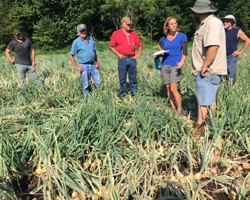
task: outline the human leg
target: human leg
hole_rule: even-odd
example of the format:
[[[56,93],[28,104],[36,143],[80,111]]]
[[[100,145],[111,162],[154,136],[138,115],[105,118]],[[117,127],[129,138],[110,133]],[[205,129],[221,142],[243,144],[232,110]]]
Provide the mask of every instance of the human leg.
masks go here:
[[[208,113],[208,106],[198,106],[198,114],[196,123],[199,125],[203,124],[204,123]]]
[[[216,101],[214,101],[211,107],[211,113],[213,116],[215,112],[217,107]]]
[[[34,67],[32,66],[27,66],[27,71],[29,75],[35,83],[40,84],[42,84],[42,82],[38,77]]]
[[[174,98],[170,90],[170,84],[166,84],[166,90],[169,102],[173,110],[177,110],[176,109],[174,102]]]
[[[20,86],[21,85],[23,85],[25,81],[25,76],[26,70],[25,66],[26,67],[25,65],[15,64],[18,78]]]
[[[126,94],[126,86],[127,70],[127,65],[126,58],[121,58],[123,59],[118,59],[118,71],[120,86],[120,95],[123,96]]]
[[[177,107],[177,110],[180,114],[182,111],[182,103],[181,96],[178,90],[178,84],[181,80],[181,70],[176,68],[178,67],[176,66],[172,66],[168,69],[170,70],[169,77],[170,87],[170,91],[172,95],[174,98],[175,103]]]
[[[89,84],[88,80],[89,74],[89,68],[87,64],[80,64],[80,65],[83,69],[83,70],[80,74],[82,81],[83,96],[86,97],[88,97],[89,89]]]
[[[137,79],[137,65],[136,60],[131,57],[126,59],[128,60],[128,72],[129,84],[131,95],[135,95],[135,92],[136,94],[138,88]]]
[[[170,91],[173,95],[175,102],[177,106],[177,110],[179,114],[180,113],[182,112],[182,101],[181,96],[178,90],[178,83],[170,83]]]
[[[211,106],[199,106],[198,109],[198,115],[196,123],[198,126],[202,126],[201,125],[206,123],[206,120],[209,113],[209,117],[213,117],[214,114],[216,110],[217,104],[216,106],[216,101],[214,101]]]
[[[175,110],[176,110],[175,104],[174,103],[174,99],[173,95],[170,90],[170,78],[171,66],[166,65],[162,65],[161,67],[161,71],[162,81],[166,88],[167,97],[172,109]]]
[[[101,79],[100,81],[99,71],[98,68],[97,70],[95,65],[91,65],[91,70],[90,75],[92,78],[93,82],[95,86],[95,88],[98,88],[100,84]]]
[[[236,66],[238,59],[238,58],[236,55],[235,57],[231,55],[228,55],[227,58],[227,67],[228,71],[227,80],[232,81],[234,81],[236,73]]]
[[[195,125],[196,128],[200,126],[205,123],[208,113],[208,108],[212,114],[215,112],[216,106],[216,97],[217,89],[218,89],[221,77],[219,75],[208,73],[207,72],[205,77],[204,77],[199,74],[196,77],[196,92],[198,104],[198,116]]]

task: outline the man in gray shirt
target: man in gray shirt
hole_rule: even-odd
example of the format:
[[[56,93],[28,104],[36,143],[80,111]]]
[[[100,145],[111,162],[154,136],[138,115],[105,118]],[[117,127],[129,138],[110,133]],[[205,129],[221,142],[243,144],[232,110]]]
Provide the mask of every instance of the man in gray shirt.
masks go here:
[[[30,39],[23,37],[21,32],[16,29],[13,31],[13,35],[14,39],[9,43],[7,48],[6,51],[6,56],[11,63],[16,66],[17,73],[20,85],[23,85],[25,81],[25,74],[28,73],[33,80],[34,81],[39,84],[42,84],[41,80],[39,80],[35,71],[35,51],[34,46]],[[15,53],[14,57],[14,61],[11,55],[11,50]]]

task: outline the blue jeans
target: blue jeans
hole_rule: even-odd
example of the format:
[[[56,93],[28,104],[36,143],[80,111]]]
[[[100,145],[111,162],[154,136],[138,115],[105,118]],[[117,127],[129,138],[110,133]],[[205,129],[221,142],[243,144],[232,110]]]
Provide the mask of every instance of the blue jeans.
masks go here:
[[[120,86],[120,94],[125,94],[126,92],[127,75],[128,73],[130,91],[132,94],[136,93],[138,85],[136,75],[137,77],[137,64],[136,60],[131,57],[125,57],[121,59],[118,59],[118,71]]]
[[[41,80],[39,80],[37,75],[35,71],[35,67],[26,65],[16,64],[15,64],[18,77],[18,78],[20,85],[23,85],[25,81],[25,76],[26,72],[27,72],[34,82],[38,84],[42,84]]]
[[[231,81],[233,81],[235,79],[236,71],[236,64],[238,60],[238,59],[237,55],[236,57],[231,56],[233,55],[228,55],[227,58],[227,66],[228,72],[227,79]]]
[[[88,97],[89,89],[89,78],[91,77],[96,88],[98,88],[98,87],[100,83],[100,78],[98,68],[97,70],[95,64],[79,64],[83,69],[83,71],[79,74],[81,75],[82,83],[83,93],[84,97]]]
[[[216,99],[216,94],[221,80],[221,76],[219,75],[209,73],[211,72],[206,72],[206,76],[204,77],[199,73],[196,77],[196,92],[198,104],[200,106],[211,106]]]

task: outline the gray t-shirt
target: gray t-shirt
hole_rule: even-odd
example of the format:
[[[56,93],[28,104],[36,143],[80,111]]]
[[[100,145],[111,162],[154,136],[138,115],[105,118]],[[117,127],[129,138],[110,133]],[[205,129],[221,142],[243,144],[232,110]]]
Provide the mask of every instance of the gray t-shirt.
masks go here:
[[[11,50],[9,51],[14,51],[15,53],[14,58],[15,56],[15,63],[18,64],[27,65],[31,65],[31,49],[34,49],[34,46],[30,39],[24,38],[23,42],[19,42],[14,39],[9,43],[7,49]]]

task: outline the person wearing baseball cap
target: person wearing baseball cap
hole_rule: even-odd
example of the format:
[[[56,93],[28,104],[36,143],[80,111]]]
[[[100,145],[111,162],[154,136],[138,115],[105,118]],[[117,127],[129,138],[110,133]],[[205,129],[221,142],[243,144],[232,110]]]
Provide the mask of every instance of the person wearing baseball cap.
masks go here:
[[[227,74],[226,53],[225,33],[223,24],[220,19],[219,19],[213,15],[217,11],[211,7],[211,1],[207,0],[197,0],[194,5],[191,9],[193,12],[194,21],[199,24],[194,37],[192,48],[192,72],[195,77],[196,83],[196,93],[198,104],[198,114],[197,119],[193,126],[193,133],[194,137],[199,137],[202,133],[207,121],[208,110],[210,110],[210,113],[214,113],[216,109],[216,94],[221,80],[221,76]]]
[[[5,54],[9,61],[14,65],[15,65],[17,73],[20,86],[24,85],[25,79],[25,75],[27,72],[34,82],[38,84],[42,84],[42,82],[38,77],[36,73],[35,66],[36,66],[35,59],[35,51],[34,46],[30,39],[26,38],[22,35],[21,31],[15,28],[12,34],[13,34],[13,39],[8,45]],[[11,55],[11,54],[12,50],[14,53],[14,60]]]
[[[80,74],[82,81],[83,96],[87,99],[89,92],[90,88],[89,87],[89,77],[92,82],[93,83],[95,88],[98,88],[100,84],[99,67],[99,65],[97,57],[96,46],[95,42],[92,37],[87,34],[87,28],[85,24],[79,24],[77,27],[77,33],[78,37],[73,41],[71,48],[69,57],[74,67]],[[77,56],[77,61],[75,58],[76,54]]]
[[[85,24],[79,24],[77,27],[77,34],[80,32],[87,30],[87,29]]]
[[[250,43],[250,40],[246,34],[240,29],[236,27],[236,20],[234,16],[232,15],[226,15],[222,20],[222,21],[224,25],[226,36],[226,44],[227,64],[227,69],[228,71],[227,80],[232,83],[234,82],[236,74],[236,65],[238,60],[238,56],[244,53],[245,51],[248,47]],[[239,39],[243,40],[244,44],[240,50],[238,50],[238,47]]]
[[[135,31],[131,30],[131,26],[132,22],[130,18],[131,17],[126,16],[121,19],[121,27],[120,29],[113,32],[109,43],[109,48],[113,54],[114,53],[117,56],[118,60],[118,71],[120,86],[120,90],[119,94],[120,98],[124,98],[126,95],[127,90],[126,86],[127,80],[127,74],[129,79],[129,84],[131,96],[134,96],[136,93],[138,88],[137,77],[137,59],[139,59],[141,55],[142,51],[142,47],[143,45],[138,35]]]

